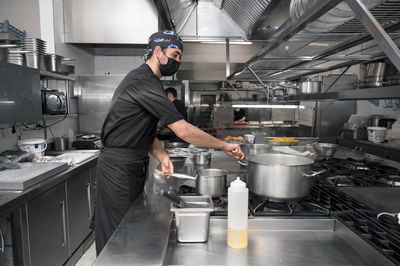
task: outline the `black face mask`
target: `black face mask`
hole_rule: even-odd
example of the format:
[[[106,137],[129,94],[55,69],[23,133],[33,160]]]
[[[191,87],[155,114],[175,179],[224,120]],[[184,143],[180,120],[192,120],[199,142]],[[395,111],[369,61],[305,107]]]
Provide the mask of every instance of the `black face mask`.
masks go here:
[[[166,55],[163,50],[164,55],[167,57],[168,61],[166,64],[161,64],[160,59],[159,61],[160,65],[159,66],[161,75],[164,76],[171,76],[175,74],[177,72],[180,65],[180,62],[177,61],[167,56]]]

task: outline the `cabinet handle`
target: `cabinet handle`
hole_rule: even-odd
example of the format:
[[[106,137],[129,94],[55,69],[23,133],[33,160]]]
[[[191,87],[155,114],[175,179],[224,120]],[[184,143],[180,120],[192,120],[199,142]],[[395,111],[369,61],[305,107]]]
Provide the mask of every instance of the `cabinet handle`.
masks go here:
[[[92,216],[91,205],[91,187],[90,183],[87,183],[86,187],[87,189],[87,195],[88,211],[89,220],[91,220]]]
[[[0,248],[1,253],[4,253],[5,246],[4,241],[3,234],[0,228],[1,245],[1,250]]]
[[[66,228],[66,218],[65,205],[65,201],[62,201],[58,204],[60,204],[61,211],[62,225],[62,246],[65,246],[66,244],[67,238],[66,233],[67,235]]]

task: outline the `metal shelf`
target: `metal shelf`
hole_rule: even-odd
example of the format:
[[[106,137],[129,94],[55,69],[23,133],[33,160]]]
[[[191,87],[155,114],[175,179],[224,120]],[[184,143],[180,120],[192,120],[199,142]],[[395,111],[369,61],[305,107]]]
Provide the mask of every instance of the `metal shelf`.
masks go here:
[[[297,79],[301,77],[341,68],[350,65],[365,63],[387,57],[400,69],[400,51],[396,46],[400,46],[400,39],[397,33],[400,28],[400,0],[387,0],[370,10],[366,9],[360,0],[345,0],[357,17],[343,24],[334,30],[329,32],[314,34],[303,31],[307,25],[313,22],[342,0],[330,1],[322,0],[317,2],[295,22],[289,19],[284,23],[267,39],[266,44],[256,55],[249,60],[239,69],[230,75],[226,80],[259,81],[288,80]],[[283,52],[287,56],[281,56]]]
[[[43,70],[40,70],[40,75],[46,77],[62,80],[69,80],[74,81],[77,80],[73,77],[68,76],[51,72]]]
[[[297,95],[285,97],[275,98],[277,102],[278,101],[291,101],[289,102],[298,101],[317,101],[340,100],[360,100],[383,99],[393,99],[400,98],[400,85],[393,86],[374,88],[367,88],[352,90],[347,90],[331,92],[324,93],[306,94]]]

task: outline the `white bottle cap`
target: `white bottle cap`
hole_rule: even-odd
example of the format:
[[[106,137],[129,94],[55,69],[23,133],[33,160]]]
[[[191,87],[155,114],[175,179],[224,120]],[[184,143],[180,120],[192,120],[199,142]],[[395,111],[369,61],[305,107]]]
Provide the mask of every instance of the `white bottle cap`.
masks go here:
[[[246,187],[246,183],[241,180],[240,177],[237,177],[237,179],[231,182],[231,187]]]

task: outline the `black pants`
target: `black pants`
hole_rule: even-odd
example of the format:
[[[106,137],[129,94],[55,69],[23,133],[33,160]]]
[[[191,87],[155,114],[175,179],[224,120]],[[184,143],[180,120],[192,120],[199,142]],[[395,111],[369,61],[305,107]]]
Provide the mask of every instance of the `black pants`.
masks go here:
[[[97,164],[97,192],[96,205],[94,217],[94,224],[96,244],[96,253],[99,254],[124,216],[135,200],[142,191],[145,183],[148,158],[141,153],[136,153],[132,150],[105,148],[100,155]]]

